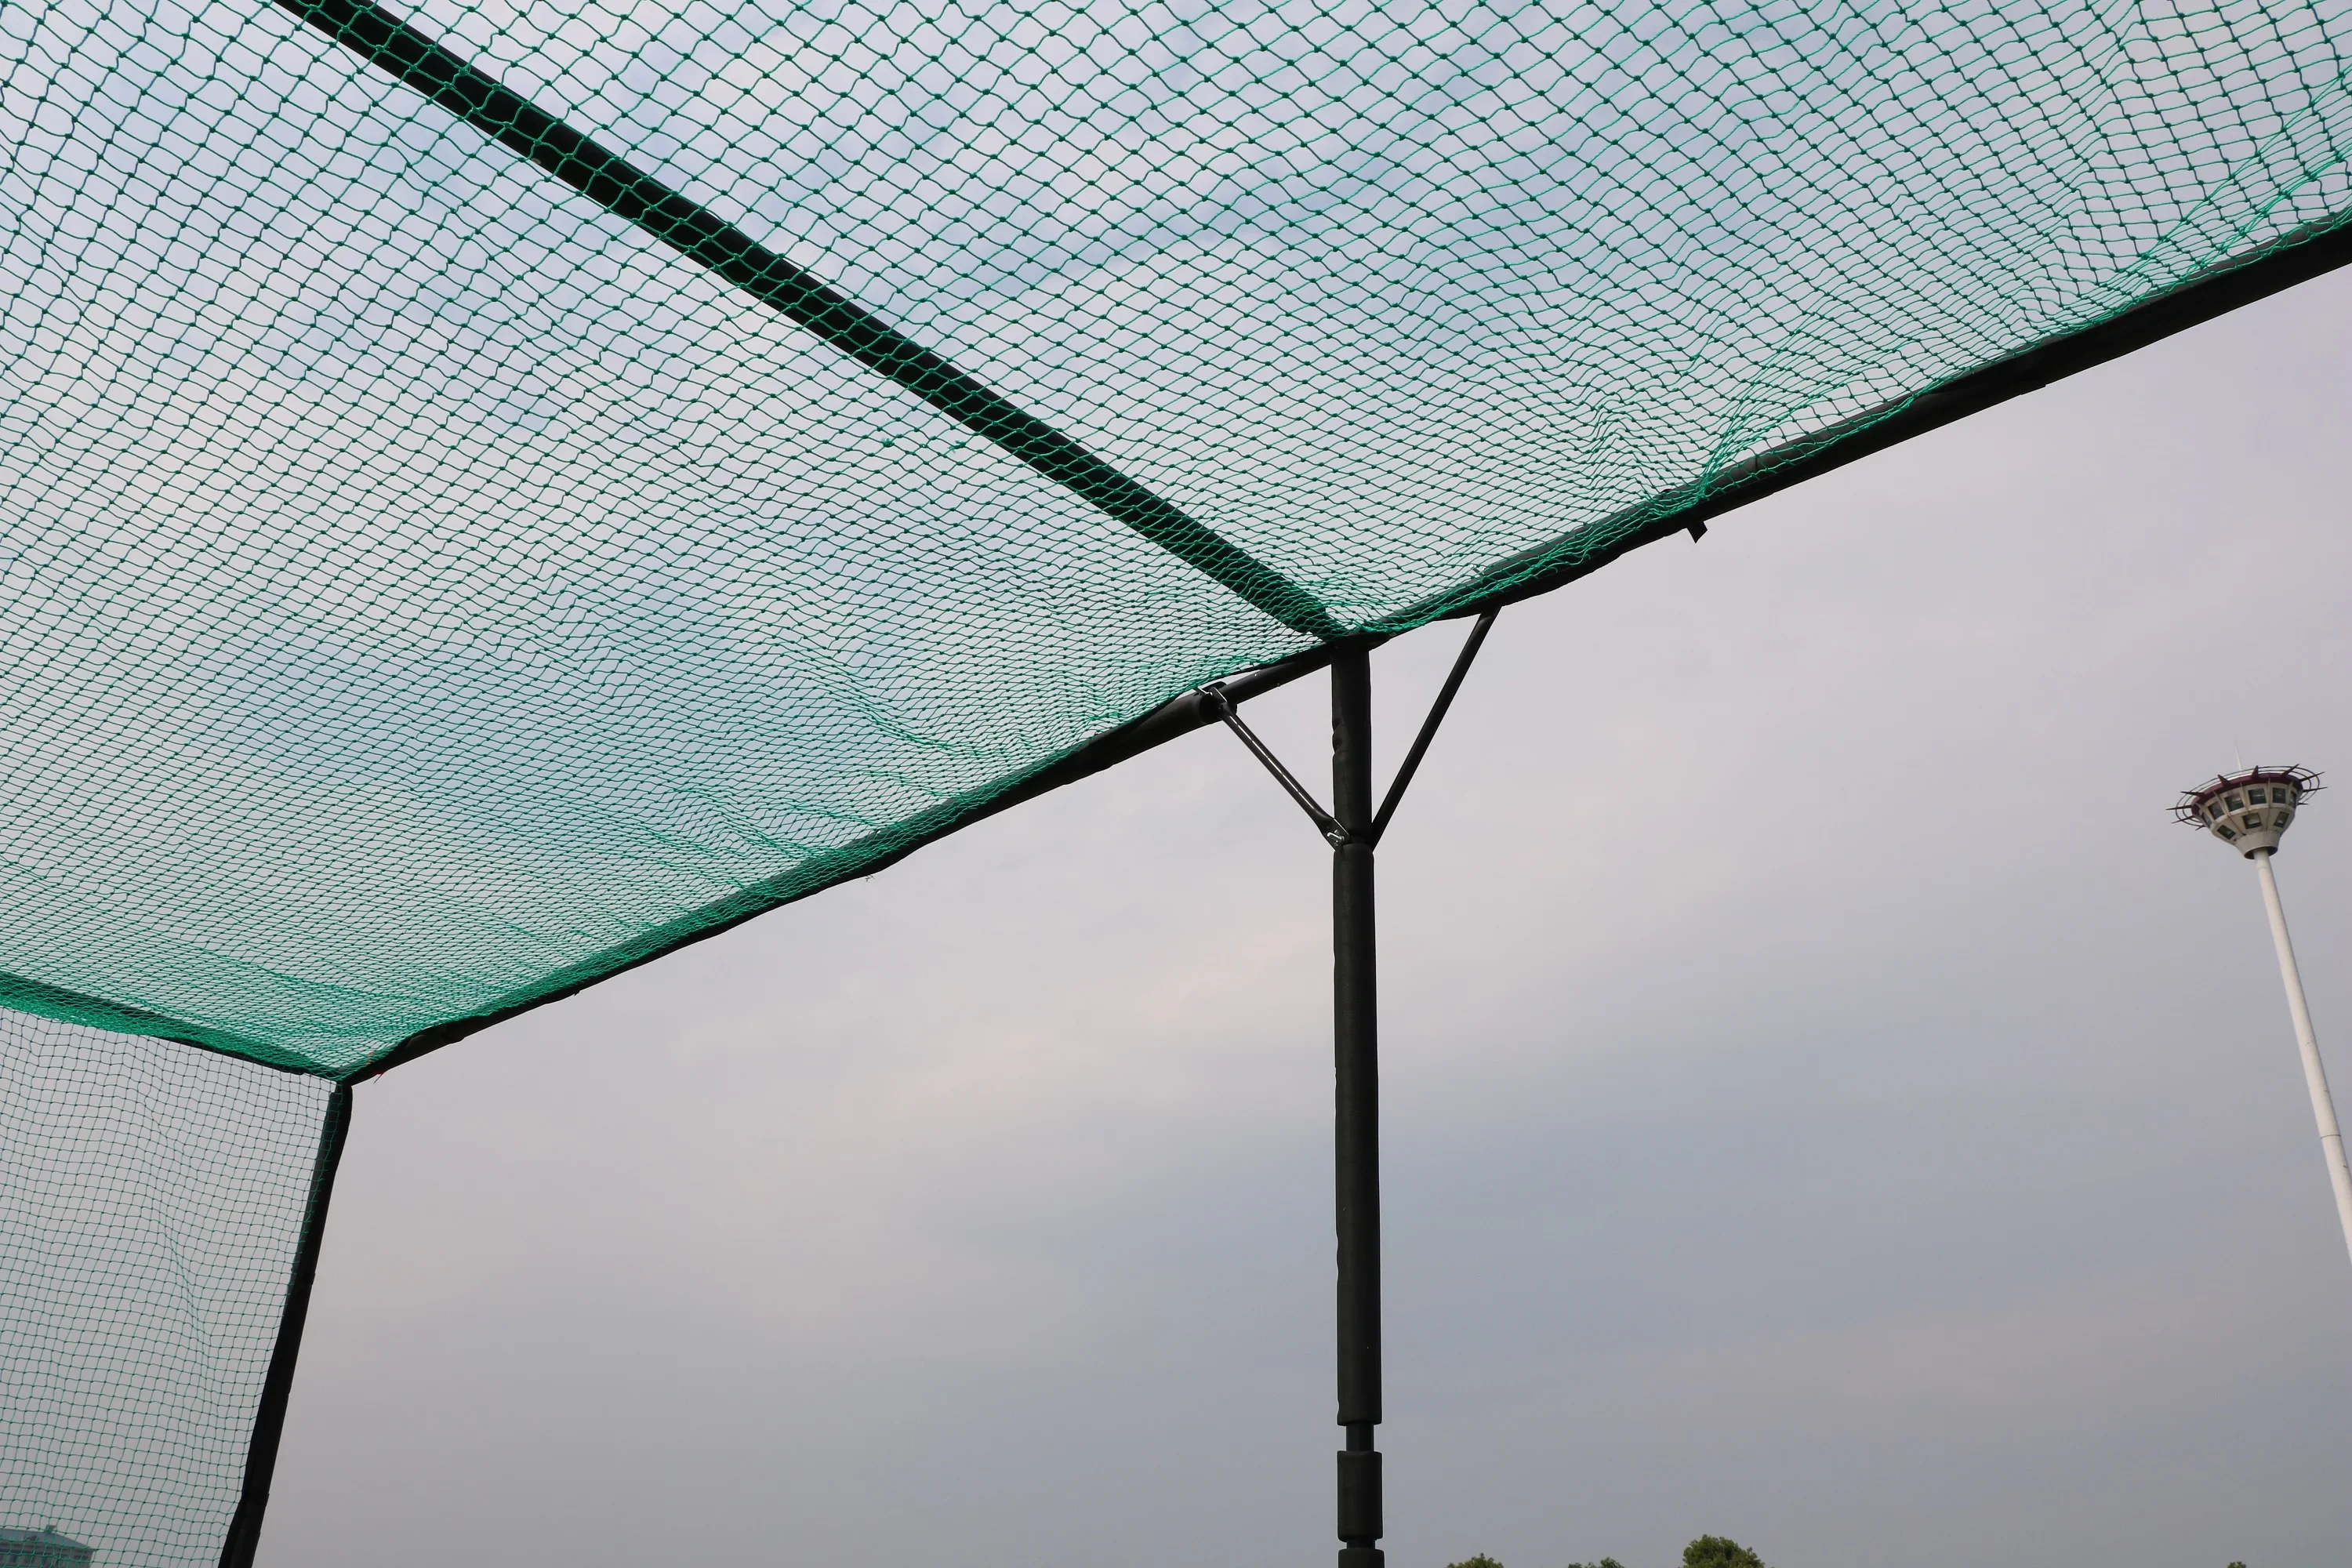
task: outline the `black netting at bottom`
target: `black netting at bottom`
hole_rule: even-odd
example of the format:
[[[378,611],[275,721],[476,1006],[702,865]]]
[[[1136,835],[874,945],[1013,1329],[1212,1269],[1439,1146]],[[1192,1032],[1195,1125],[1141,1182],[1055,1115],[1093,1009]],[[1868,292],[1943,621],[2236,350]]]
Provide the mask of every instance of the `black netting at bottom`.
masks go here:
[[[215,1564],[238,1495],[249,1435],[287,1291],[331,1085],[176,1044],[109,1033],[0,1010],[0,1533],[21,1551],[22,1531],[51,1531],[92,1549],[100,1568]]]

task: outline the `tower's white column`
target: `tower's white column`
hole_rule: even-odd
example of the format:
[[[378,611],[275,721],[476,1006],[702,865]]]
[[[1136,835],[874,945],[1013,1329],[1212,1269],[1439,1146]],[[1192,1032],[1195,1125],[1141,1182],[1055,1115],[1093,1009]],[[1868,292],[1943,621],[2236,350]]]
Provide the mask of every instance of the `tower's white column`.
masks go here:
[[[2263,850],[2253,856],[2266,906],[2317,1125],[2348,1250],[2352,1250],[2352,1168],[2347,1168],[2344,1142],[2333,1104],[2273,869],[2271,851]]]

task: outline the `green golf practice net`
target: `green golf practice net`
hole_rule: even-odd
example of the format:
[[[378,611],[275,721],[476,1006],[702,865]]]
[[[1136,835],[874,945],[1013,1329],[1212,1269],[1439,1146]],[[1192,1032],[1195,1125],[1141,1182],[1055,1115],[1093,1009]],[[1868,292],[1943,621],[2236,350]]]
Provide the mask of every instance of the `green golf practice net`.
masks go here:
[[[329,1092],[324,1082],[172,1044],[0,1012],[0,1529],[48,1530],[98,1552],[98,1564],[214,1564],[235,1503],[265,1368],[272,1349]],[[0,1536],[0,1561],[52,1563],[18,1554]]]
[[[885,862],[1188,688],[1355,633],[1393,632],[1480,605],[1649,536],[1756,461],[1858,440],[1915,399],[2216,277],[2333,242],[2352,205],[2351,0],[1419,2],[434,0],[9,0],[0,11],[0,1004],[9,1007],[6,1118],[7,1465],[0,1527],[83,1530],[114,1563],[195,1561],[219,1534],[286,1273],[326,1079],[344,1079]]]
[[[2347,207],[2347,4],[1254,5],[427,4],[400,20],[359,4],[20,2],[0,11],[7,173],[0,182],[0,655],[7,661],[0,1002],[345,1073],[415,1034],[590,979],[743,910],[853,874],[1047,761],[1189,687],[1349,629],[1411,626],[1525,552],[1587,550],[1732,463],[2099,317]],[[672,210],[625,216],[494,139],[520,104],[570,128],[674,197]],[[901,371],[929,351],[1099,460],[1076,479],[1008,448]],[[686,211],[860,308],[890,339],[866,347],[727,276]]]

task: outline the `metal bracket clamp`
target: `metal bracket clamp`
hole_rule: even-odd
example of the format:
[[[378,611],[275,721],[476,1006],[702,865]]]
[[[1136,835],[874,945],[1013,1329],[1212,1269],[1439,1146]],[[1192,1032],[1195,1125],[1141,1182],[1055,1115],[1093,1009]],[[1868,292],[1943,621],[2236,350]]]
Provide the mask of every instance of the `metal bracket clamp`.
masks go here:
[[[1377,847],[1500,611],[1491,607],[1478,617],[1370,825],[1360,836],[1354,834],[1312,795],[1240,717],[1235,703],[1220,681],[1197,689],[1224,723],[1271,773],[1335,848],[1359,841]]]

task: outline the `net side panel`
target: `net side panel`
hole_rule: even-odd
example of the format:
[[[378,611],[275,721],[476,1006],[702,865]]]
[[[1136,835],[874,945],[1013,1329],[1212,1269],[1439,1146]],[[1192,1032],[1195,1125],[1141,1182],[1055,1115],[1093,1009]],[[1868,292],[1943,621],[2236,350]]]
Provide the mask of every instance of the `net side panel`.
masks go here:
[[[159,1040],[120,1035],[0,1010],[0,1526],[51,1529],[93,1549],[101,1568],[214,1568],[236,1503],[263,1378],[278,1331],[330,1087],[322,1081]]]

